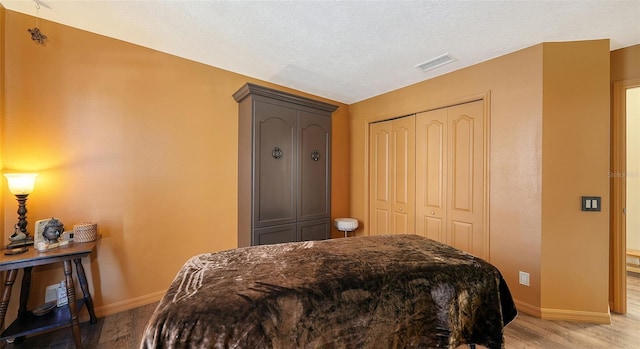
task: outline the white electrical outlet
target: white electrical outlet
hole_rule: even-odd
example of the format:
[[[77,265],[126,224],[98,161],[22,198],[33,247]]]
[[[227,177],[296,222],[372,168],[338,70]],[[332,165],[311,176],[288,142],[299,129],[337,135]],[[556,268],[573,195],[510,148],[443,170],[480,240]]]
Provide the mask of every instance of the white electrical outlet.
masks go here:
[[[51,285],[46,287],[45,295],[45,299],[44,302],[46,303],[52,301],[56,301],[58,298],[58,289],[60,285],[59,283],[57,284]]]
[[[530,286],[530,277],[529,273],[521,271],[519,271],[519,283],[522,285],[526,286]]]

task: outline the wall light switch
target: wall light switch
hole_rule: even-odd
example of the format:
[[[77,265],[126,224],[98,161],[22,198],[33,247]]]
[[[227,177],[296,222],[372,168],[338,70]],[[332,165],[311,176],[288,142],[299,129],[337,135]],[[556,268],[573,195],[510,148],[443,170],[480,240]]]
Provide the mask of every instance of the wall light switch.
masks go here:
[[[520,271],[519,272],[519,283],[522,285],[526,286],[530,286],[530,282],[529,278],[530,274],[526,272]]]
[[[601,211],[601,197],[597,196],[583,196],[581,197],[582,201],[582,211]]]

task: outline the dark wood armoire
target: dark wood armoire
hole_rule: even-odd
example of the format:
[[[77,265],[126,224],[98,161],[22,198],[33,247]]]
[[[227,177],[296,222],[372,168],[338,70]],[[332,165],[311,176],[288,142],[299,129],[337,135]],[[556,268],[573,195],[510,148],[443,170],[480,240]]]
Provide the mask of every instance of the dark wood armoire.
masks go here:
[[[296,241],[328,239],[330,235],[331,191],[331,115],[337,106],[253,84],[247,83],[233,95],[239,106],[238,133],[238,247]]]

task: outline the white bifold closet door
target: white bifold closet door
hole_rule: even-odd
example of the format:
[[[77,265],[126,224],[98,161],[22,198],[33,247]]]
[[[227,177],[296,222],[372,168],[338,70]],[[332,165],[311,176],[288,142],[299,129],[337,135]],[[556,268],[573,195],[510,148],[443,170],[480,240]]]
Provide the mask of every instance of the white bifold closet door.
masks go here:
[[[484,165],[484,113],[483,100],[416,114],[416,230],[418,234],[443,242],[483,258],[488,257],[488,233],[484,231],[485,190]]]
[[[370,225],[369,230],[370,235],[415,233],[415,116],[408,116],[392,120],[370,124],[369,153],[369,171],[370,175],[369,190],[370,203],[369,208]]]

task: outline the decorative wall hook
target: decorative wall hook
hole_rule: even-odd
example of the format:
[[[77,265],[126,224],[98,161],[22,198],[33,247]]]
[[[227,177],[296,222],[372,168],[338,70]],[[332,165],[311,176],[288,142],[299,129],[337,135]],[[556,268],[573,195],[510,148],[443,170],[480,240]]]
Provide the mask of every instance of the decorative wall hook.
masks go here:
[[[32,29],[28,29],[28,31],[31,35],[31,39],[35,42],[44,45],[46,40],[47,40],[47,36],[42,33],[38,27],[38,23],[39,19],[38,15],[40,7],[40,1],[36,0],[34,0],[36,9],[36,26]]]
[[[34,29],[28,29],[29,33],[31,33],[31,39],[36,42],[40,44],[44,45],[45,41],[47,40],[47,36],[41,33],[39,28],[37,27],[32,28]]]

